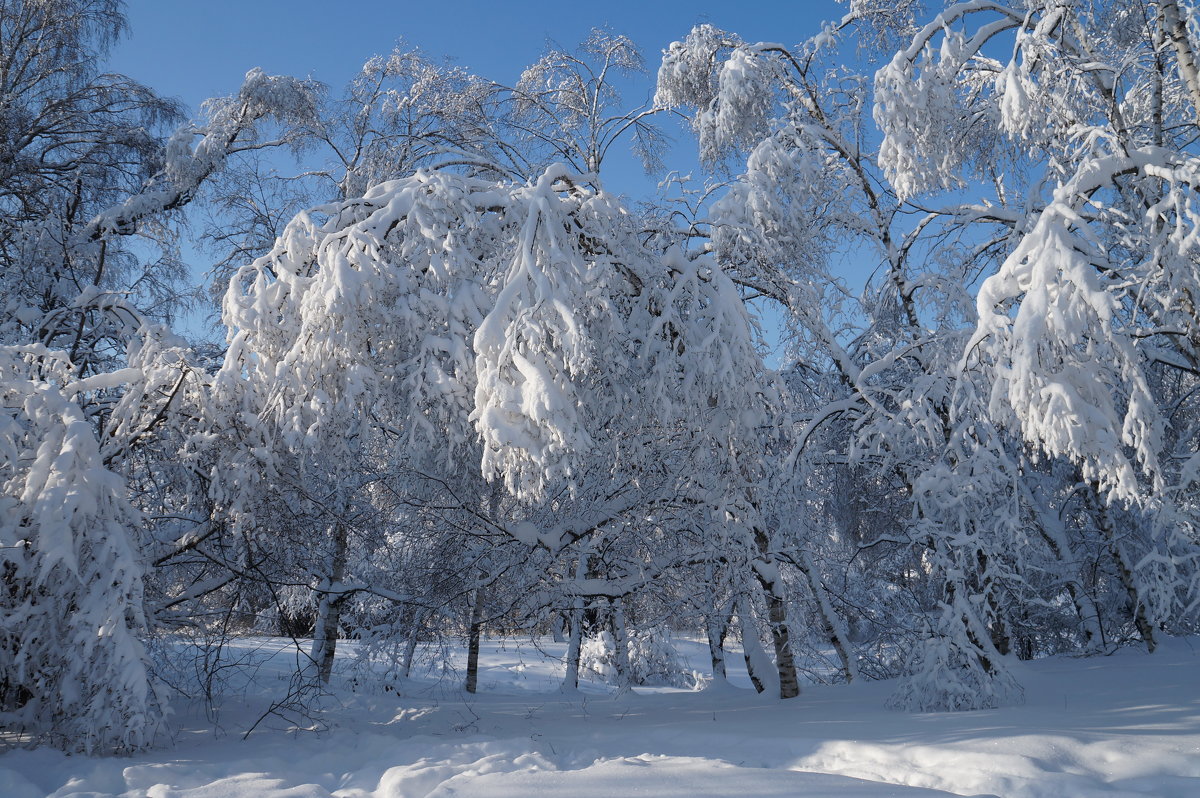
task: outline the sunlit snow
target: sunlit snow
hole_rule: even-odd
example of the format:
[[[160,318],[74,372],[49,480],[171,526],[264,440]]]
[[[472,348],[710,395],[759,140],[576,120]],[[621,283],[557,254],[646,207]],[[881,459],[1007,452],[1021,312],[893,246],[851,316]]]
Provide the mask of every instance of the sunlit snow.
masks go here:
[[[278,718],[268,718],[244,742],[240,735],[286,687],[295,654],[276,639],[240,639],[235,653],[264,661],[244,691],[235,689],[219,702],[211,724],[198,706],[180,706],[180,729],[172,747],[126,758],[71,757],[48,749],[10,751],[0,756],[0,780],[5,798],[152,796],[156,798],[377,798],[563,796],[823,796],[850,797],[960,795],[1053,798],[1095,796],[1194,797],[1200,786],[1200,639],[1171,640],[1153,657],[1130,649],[1102,659],[1054,658],[1017,666],[1028,695],[1025,706],[972,712],[907,714],[881,708],[891,683],[808,687],[798,700],[782,701],[753,694],[743,670],[730,669],[730,683],[696,692],[675,688],[641,688],[618,698],[607,685],[585,681],[573,696],[559,692],[565,643],[484,640],[478,695],[463,693],[459,674],[423,673],[400,684],[399,692],[355,691],[355,673],[343,659],[320,717],[321,731],[302,731]],[[676,640],[680,652],[696,668],[707,660],[703,643]],[[461,668],[462,650],[451,661]]]

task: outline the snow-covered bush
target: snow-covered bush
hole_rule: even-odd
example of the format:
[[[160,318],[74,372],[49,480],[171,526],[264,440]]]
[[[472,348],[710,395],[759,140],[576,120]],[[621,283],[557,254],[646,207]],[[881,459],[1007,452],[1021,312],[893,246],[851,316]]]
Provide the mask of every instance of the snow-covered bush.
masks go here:
[[[634,683],[645,685],[666,685],[694,689],[700,685],[701,677],[697,672],[686,668],[680,660],[669,633],[664,628],[656,628],[632,634],[629,643],[629,655]]]
[[[952,608],[945,607],[939,626],[932,635],[918,643],[910,654],[907,673],[887,700],[888,708],[914,712],[963,711],[1017,705],[1025,702],[1023,689],[994,650],[985,651],[979,644],[973,644],[961,631],[963,625],[951,617]]]
[[[697,672],[684,668],[672,643],[669,632],[662,628],[654,628],[643,631],[632,631],[628,638],[629,683],[636,685],[662,685],[694,689],[700,685],[701,677]],[[598,635],[585,639],[581,648],[580,671],[600,681],[616,684],[620,681],[616,655],[615,640],[610,632],[604,631]]]
[[[615,683],[618,677],[618,672],[615,662],[615,643],[612,636],[607,630],[596,636],[585,638],[580,648],[580,672],[604,682]]]

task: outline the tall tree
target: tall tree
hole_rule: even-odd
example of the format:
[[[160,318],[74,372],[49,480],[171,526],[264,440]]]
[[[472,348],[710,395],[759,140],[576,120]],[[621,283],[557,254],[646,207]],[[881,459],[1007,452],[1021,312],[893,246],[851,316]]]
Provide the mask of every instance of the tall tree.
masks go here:
[[[210,104],[206,120],[164,137],[162,124],[178,121],[178,109],[128,78],[99,72],[104,53],[125,27],[119,3],[104,0],[0,2],[0,194],[0,339],[3,343],[3,540],[0,544],[5,638],[0,647],[1,709],[15,726],[69,748],[95,750],[136,748],[151,742],[162,712],[147,678],[138,636],[145,627],[140,518],[118,471],[132,448],[162,421],[163,383],[146,384],[143,368],[122,368],[131,343],[144,353],[165,351],[148,321],[169,318],[180,305],[174,286],[183,275],[169,257],[142,262],[124,242],[132,235],[159,242],[170,254],[172,213],[185,205],[233,151],[269,145],[256,135],[264,117],[290,125],[312,107],[305,84],[252,71],[236,97]],[[118,402],[125,383],[137,383],[127,404]]]
[[[1071,460],[1092,508],[1092,535],[1113,541],[1115,518],[1158,530],[1129,547],[1105,543],[1128,600],[1129,611],[1148,647],[1154,648],[1151,626],[1172,620],[1195,623],[1187,611],[1196,585],[1197,535],[1190,501],[1195,423],[1192,392],[1197,371],[1194,295],[1196,162],[1193,48],[1178,3],[1114,3],[954,4],[922,31],[878,73],[876,116],[885,134],[882,163],[903,196],[967,184],[999,171],[979,158],[979,136],[997,142],[988,159],[1010,161],[1026,179],[996,179],[994,193],[963,215],[1007,227],[1010,246],[1003,261],[978,291],[978,322],[963,365],[981,371],[990,387],[989,412],[1046,455]],[[985,54],[996,41],[1005,41],[1006,61]],[[1113,515],[1111,502],[1132,503],[1132,513]],[[1172,562],[1171,576],[1159,566]]]

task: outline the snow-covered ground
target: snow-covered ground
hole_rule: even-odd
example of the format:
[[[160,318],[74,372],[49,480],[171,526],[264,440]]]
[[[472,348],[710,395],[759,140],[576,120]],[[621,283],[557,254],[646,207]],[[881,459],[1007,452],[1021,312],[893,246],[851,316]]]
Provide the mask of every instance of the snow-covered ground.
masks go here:
[[[484,648],[478,695],[463,694],[457,677],[440,680],[430,673],[405,682],[401,693],[351,690],[349,671],[335,676],[337,700],[324,710],[325,732],[297,732],[273,718],[243,741],[241,733],[286,686],[281,673],[291,654],[279,653],[260,670],[254,687],[225,699],[213,724],[199,708],[179,707],[175,745],[132,757],[96,758],[64,755],[51,750],[13,750],[0,755],[0,797],[9,798],[132,796],[151,798],[369,798],[568,796],[883,796],[984,795],[1071,798],[1087,796],[1200,797],[1200,640],[1174,640],[1152,657],[1133,650],[1095,659],[1051,659],[1016,667],[1027,691],[1025,706],[989,711],[908,715],[882,709],[891,683],[808,687],[800,698],[784,702],[749,692],[744,672],[731,675],[732,686],[693,692],[662,688],[616,697],[604,685],[586,684],[574,696],[559,693],[561,645],[489,641]],[[277,644],[257,639],[238,644],[267,658]],[[705,661],[700,645],[679,645],[696,667]]]

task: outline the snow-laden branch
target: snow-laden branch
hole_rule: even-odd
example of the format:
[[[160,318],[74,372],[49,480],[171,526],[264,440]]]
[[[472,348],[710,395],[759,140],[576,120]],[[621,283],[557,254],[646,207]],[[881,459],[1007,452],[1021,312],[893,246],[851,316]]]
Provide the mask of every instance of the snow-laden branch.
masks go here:
[[[257,68],[248,72],[239,93],[233,97],[209,101],[205,108],[209,120],[201,127],[185,126],[175,133],[168,144],[162,168],[139,192],[99,214],[74,236],[81,243],[97,241],[108,236],[134,234],[146,218],[179,208],[190,202],[203,182],[222,168],[230,155],[243,150],[286,145],[298,129],[315,119],[316,91],[312,83],[285,76],[269,76]],[[277,140],[258,140],[258,128],[267,119],[284,126],[284,137]]]

